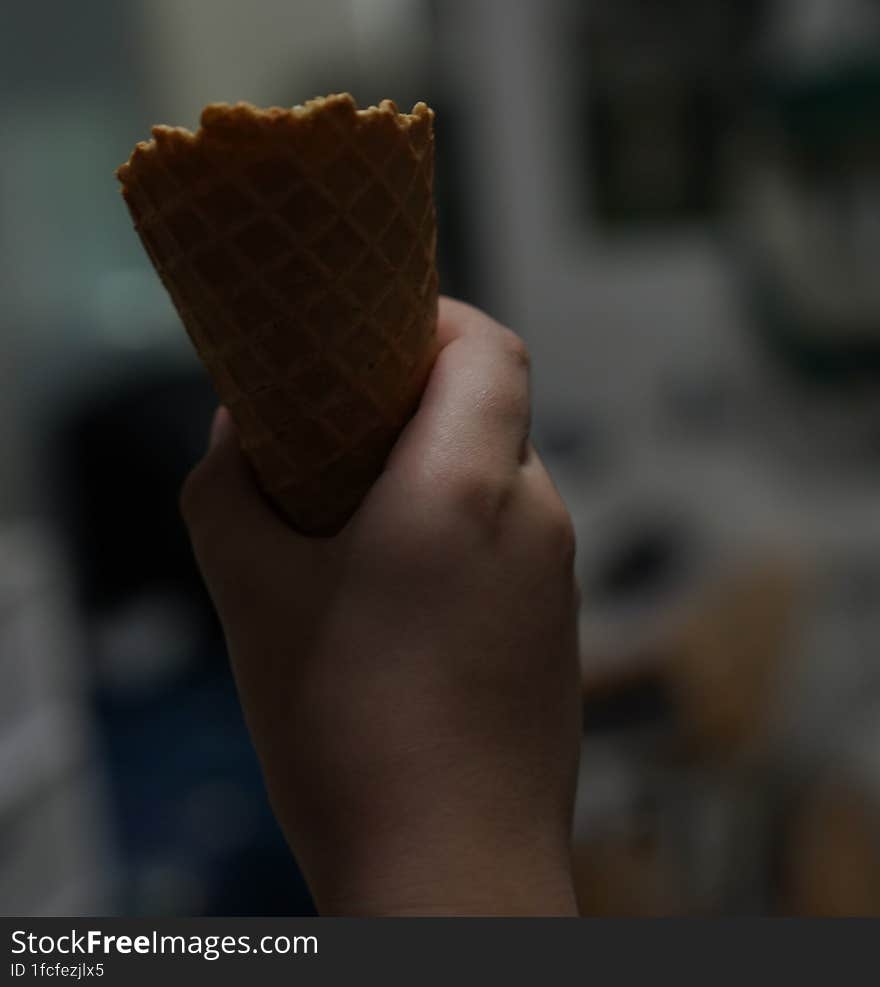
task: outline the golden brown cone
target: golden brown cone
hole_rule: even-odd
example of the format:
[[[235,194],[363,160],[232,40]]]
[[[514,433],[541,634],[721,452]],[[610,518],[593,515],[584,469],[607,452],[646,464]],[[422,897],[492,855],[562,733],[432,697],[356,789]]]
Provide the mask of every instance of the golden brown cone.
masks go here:
[[[281,512],[301,533],[335,534],[351,516],[382,469],[397,436],[415,410],[436,353],[437,276],[435,214],[433,200],[433,112],[421,102],[405,115],[390,101],[359,111],[349,94],[316,99],[298,108],[261,110],[245,103],[208,105],[195,134],[181,128],[153,127],[153,140],[139,144],[117,174],[136,229],[224,403],[230,410],[263,490]]]

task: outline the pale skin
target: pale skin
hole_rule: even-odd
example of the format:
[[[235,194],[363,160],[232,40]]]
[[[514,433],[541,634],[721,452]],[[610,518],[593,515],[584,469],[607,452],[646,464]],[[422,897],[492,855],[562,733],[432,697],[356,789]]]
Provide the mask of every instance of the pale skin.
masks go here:
[[[245,715],[263,770],[272,806],[323,915],[576,915],[570,863],[570,833],[580,733],[573,532],[568,513],[530,441],[529,360],[522,342],[479,310],[442,298],[439,323],[440,351],[418,413],[399,439],[383,473],[345,530],[332,539],[310,539],[293,532],[263,499],[241,452],[234,426],[223,408],[215,416],[209,451],[184,484],[182,507],[198,561],[223,626]]]

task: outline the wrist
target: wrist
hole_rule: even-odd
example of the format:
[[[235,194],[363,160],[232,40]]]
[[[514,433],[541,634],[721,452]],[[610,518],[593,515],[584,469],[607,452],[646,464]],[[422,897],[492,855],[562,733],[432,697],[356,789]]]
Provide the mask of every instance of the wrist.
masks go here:
[[[469,833],[456,839],[427,842],[407,841],[407,846],[390,849],[377,843],[358,867],[350,859],[315,876],[312,889],[320,914],[366,917],[415,916],[518,916],[541,917],[578,915],[572,877],[569,846],[555,846],[546,841],[480,842]]]

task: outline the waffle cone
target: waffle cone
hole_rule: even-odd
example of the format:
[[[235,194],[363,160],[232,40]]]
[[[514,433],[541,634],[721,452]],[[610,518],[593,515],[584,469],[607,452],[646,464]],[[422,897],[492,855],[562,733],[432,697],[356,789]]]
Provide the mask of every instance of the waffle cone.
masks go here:
[[[198,132],[158,125],[117,172],[136,229],[218,391],[239,429],[242,445],[267,496],[297,529],[308,534],[332,535],[345,524],[379,474],[398,434],[415,411],[436,352],[437,275],[435,261],[436,233],[433,200],[433,112],[422,103],[404,115],[390,101],[359,111],[350,95],[336,95],[290,109],[259,110],[247,104],[212,104],[203,111]]]

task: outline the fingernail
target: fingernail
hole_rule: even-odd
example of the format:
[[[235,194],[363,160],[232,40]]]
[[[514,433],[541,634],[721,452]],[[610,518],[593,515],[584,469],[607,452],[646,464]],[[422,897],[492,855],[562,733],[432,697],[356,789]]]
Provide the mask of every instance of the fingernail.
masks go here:
[[[230,433],[232,426],[232,421],[228,411],[224,406],[220,405],[215,411],[210,428],[208,450],[212,450]]]

